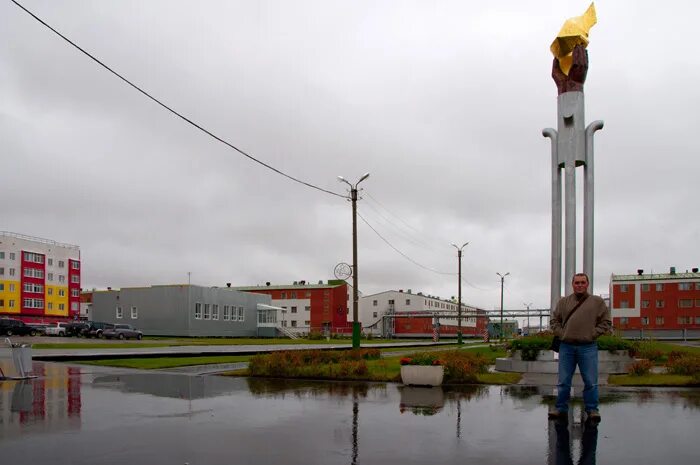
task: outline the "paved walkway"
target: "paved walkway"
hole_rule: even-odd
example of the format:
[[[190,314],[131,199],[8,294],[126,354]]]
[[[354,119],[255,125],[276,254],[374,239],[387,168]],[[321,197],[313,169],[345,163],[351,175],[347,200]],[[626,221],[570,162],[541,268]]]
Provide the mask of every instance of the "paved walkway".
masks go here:
[[[251,355],[276,351],[287,350],[329,349],[344,350],[352,348],[349,344],[279,344],[275,345],[220,345],[158,347],[142,348],[138,347],[126,348],[52,349],[33,349],[33,359],[38,360],[54,361],[122,358],[137,358],[201,356],[232,355]],[[378,348],[427,347],[454,344],[454,341],[436,342],[424,342],[369,343],[362,343],[361,348]]]

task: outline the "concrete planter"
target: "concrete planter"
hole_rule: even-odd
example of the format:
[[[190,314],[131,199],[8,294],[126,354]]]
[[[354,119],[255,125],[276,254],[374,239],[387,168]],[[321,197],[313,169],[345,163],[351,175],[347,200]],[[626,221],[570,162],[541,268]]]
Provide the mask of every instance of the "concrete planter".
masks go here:
[[[550,350],[541,350],[536,361],[523,361],[521,355],[520,351],[516,351],[512,357],[504,358],[500,358],[496,360],[496,371],[528,373],[558,373],[558,354]],[[598,356],[598,363],[599,373],[606,374],[626,373],[629,366],[636,360],[629,355],[628,351],[599,351]]]
[[[445,401],[445,396],[442,387],[414,387],[404,386],[399,388],[401,397],[400,409],[400,413],[411,412],[415,415],[433,415],[438,412],[444,407]]]
[[[403,384],[417,386],[440,386],[442,383],[444,375],[444,367],[442,366],[403,365],[401,368],[401,376]]]

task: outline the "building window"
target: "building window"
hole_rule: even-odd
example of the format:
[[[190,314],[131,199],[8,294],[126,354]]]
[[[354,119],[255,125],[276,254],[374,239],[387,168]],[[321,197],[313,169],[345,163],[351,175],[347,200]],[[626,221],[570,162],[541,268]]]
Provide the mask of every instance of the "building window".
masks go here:
[[[373,306],[376,306],[374,307],[378,306],[378,302],[377,300],[373,300]]]
[[[695,323],[696,325],[700,324],[700,316],[696,316],[695,319]]]
[[[693,304],[693,300],[691,299],[679,299],[678,306],[680,308],[692,308]]]
[[[282,326],[285,327],[287,327],[287,321],[285,320],[282,321]]]
[[[656,300],[656,308],[664,308],[665,306],[665,301],[663,300]]]
[[[80,276],[78,275],[73,274],[72,276],[71,274],[71,283],[79,283],[80,281]]]
[[[65,289],[58,289],[58,296],[63,297],[65,296]]]
[[[305,320],[304,325],[306,326],[310,326],[310,320]]]
[[[10,292],[14,292],[15,290],[15,285],[14,283],[10,283],[9,286],[9,290]]]
[[[24,252],[24,260],[28,262],[43,264],[44,262],[44,257],[43,255],[30,252]]]
[[[646,292],[650,290],[650,288],[649,284],[641,284],[641,291]]]
[[[14,308],[15,306],[15,300],[11,299],[8,302],[8,307],[10,308]]]
[[[628,285],[626,284],[621,284],[619,288],[620,290],[620,292],[627,292],[628,290]]]
[[[311,308],[310,306],[305,306],[305,310],[306,312],[310,312]]]
[[[645,326],[649,325],[649,318],[647,317],[642,317],[641,319],[641,323],[644,327]]]
[[[204,305],[204,320],[210,320],[211,315],[210,312],[210,304],[206,303]]]
[[[213,304],[212,307],[212,320],[219,320],[219,305],[217,304]]]
[[[65,310],[65,304],[63,303],[59,303],[59,311],[61,311]]]
[[[23,300],[23,305],[25,308],[38,309],[43,309],[44,307],[44,303],[43,299],[25,298]]]
[[[24,268],[23,274],[25,277],[36,278],[42,279],[44,276],[44,271],[40,269],[30,268]]]
[[[620,320],[620,324],[623,325],[627,325],[629,321],[627,317],[621,317]]]
[[[0,251],[0,259],[5,259],[5,252]]]
[[[238,307],[238,320],[239,322],[243,322],[244,320],[244,307],[240,306],[242,307]]]
[[[373,318],[377,318],[378,316],[378,312],[373,312]]]
[[[63,275],[59,275],[58,278],[59,283],[65,283],[65,276]]]
[[[661,283],[657,283],[655,286],[655,290],[658,292],[663,291],[664,287],[665,286]]]
[[[71,305],[71,309],[73,312],[77,312],[78,310],[78,302],[72,302]]]
[[[58,263],[58,267],[60,268],[64,268],[65,266],[65,262],[63,260],[59,260]]]
[[[39,293],[43,294],[44,293],[44,289],[43,285],[25,282],[23,286],[23,291],[26,293]]]
[[[627,300],[623,300],[621,301],[620,302],[620,308],[624,309],[629,308],[629,304]]]
[[[393,300],[389,300],[388,303],[390,305],[394,305],[395,301],[392,299]]]
[[[297,293],[294,291],[292,291],[291,294],[291,299],[296,299],[297,297]]]
[[[293,327],[297,327],[297,322],[296,320],[292,320],[291,322],[291,326]]]
[[[53,288],[49,287],[47,289],[47,293],[49,296],[53,295]]]
[[[48,273],[48,281],[53,281],[53,273]]]
[[[280,299],[286,299],[286,292],[281,292],[280,297]]]
[[[53,266],[53,259],[51,258],[50,257],[47,261],[47,262],[49,266]]]
[[[411,300],[410,299],[406,299],[406,304],[407,306],[411,304]]]
[[[9,275],[11,276],[15,276],[15,269],[13,268],[9,268]]]
[[[200,320],[198,319],[202,319],[202,312],[201,303],[197,302],[196,304],[195,302],[194,318]]]
[[[641,303],[641,307],[644,308],[649,308],[649,304],[650,304],[649,300],[642,300]]]
[[[15,260],[15,254],[14,252],[10,252],[9,255],[9,259],[11,260]]]
[[[4,267],[0,267],[0,276],[5,274],[5,272]]]
[[[663,325],[664,325],[664,317],[656,317],[655,319],[656,325],[660,326]]]
[[[72,289],[71,292],[71,296],[75,298],[79,298],[79,290],[77,289]]]
[[[0,299],[0,308],[3,308],[4,306],[4,300],[2,299]]]
[[[292,306],[291,309],[291,313],[297,313],[297,308],[296,306]]]
[[[696,282],[695,285],[695,290],[700,290],[700,282]]]
[[[688,282],[684,282],[682,283],[678,283],[678,289],[681,291],[686,291],[691,290],[692,286],[692,283]]]
[[[236,321],[238,320],[237,307],[235,306],[231,306],[231,321]]]
[[[312,294],[311,291],[307,291],[305,295],[308,298],[310,298]]]
[[[71,261],[71,268],[75,270],[79,270],[80,268],[80,262],[75,261]]]
[[[678,325],[679,324],[683,325],[687,324],[691,324],[691,318],[688,316],[681,316],[677,318]]]
[[[4,283],[0,283],[0,291],[4,291]]]
[[[230,319],[230,308],[228,305],[224,305],[223,310],[223,320],[225,321],[229,321]]]
[[[131,319],[137,319],[138,317],[138,310],[136,306],[132,306],[131,309]]]
[[[117,319],[122,319],[123,317],[123,310],[121,306],[117,306],[115,311],[115,315]]]
[[[48,302],[47,305],[47,310],[53,310],[53,304],[52,302]],[[0,303],[0,307],[2,306]]]
[[[696,299],[695,302],[695,307],[700,308],[700,299]]]

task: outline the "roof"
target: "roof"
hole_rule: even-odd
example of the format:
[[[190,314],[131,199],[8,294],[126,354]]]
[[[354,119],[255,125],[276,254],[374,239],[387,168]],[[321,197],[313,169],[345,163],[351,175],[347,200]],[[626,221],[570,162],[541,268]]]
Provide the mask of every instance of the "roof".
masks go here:
[[[700,279],[700,273],[685,272],[687,273],[674,273],[644,274],[616,275],[614,273],[611,277],[611,281],[634,281],[657,280],[675,280]]]
[[[242,286],[231,287],[231,289],[242,291],[251,291],[274,290],[303,290],[320,289],[337,288],[347,283],[341,282],[339,283],[317,284],[312,284],[270,285]]]

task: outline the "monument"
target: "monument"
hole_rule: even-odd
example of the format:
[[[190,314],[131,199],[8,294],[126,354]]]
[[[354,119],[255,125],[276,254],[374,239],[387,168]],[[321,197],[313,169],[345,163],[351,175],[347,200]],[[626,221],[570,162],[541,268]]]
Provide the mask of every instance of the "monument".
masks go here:
[[[603,121],[597,120],[585,126],[583,87],[588,69],[588,55],[587,50],[589,30],[597,21],[594,3],[582,16],[568,19],[550,47],[553,56],[552,77],[558,90],[557,105],[558,122],[557,129],[545,128],[542,135],[551,139],[552,201],[551,283],[550,308],[554,309],[562,294],[562,245],[564,251],[564,284],[570,283],[576,271],[576,167],[583,166],[584,191],[583,234],[583,270],[589,277],[589,281],[593,284],[594,236],[594,196],[593,145],[594,133],[603,128]],[[564,243],[562,244],[562,168],[564,172]]]

